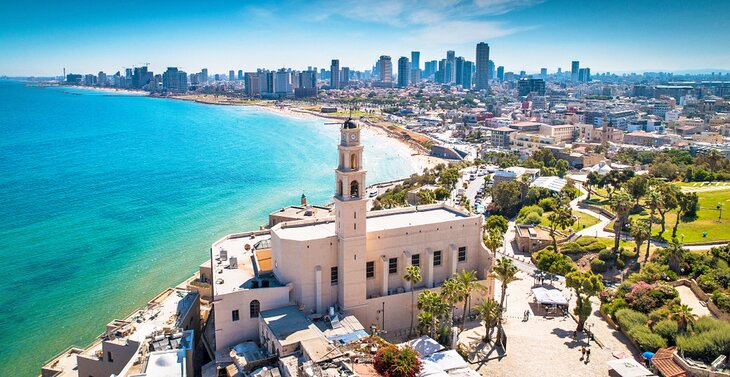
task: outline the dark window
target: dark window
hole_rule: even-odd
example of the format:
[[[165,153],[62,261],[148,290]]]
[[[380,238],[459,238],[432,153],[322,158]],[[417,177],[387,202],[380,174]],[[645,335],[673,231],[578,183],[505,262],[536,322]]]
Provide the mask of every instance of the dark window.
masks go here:
[[[252,300],[250,304],[250,318],[255,318],[259,317],[260,309],[260,302],[257,300]]]
[[[331,267],[331,285],[337,285],[338,283],[338,269],[335,265],[335,267]]]
[[[374,278],[375,274],[375,262],[371,261],[370,261],[366,263],[366,278]]]
[[[239,310],[233,310],[232,313],[232,321],[238,321],[240,318],[239,314]]]
[[[461,262],[466,261],[466,247],[459,247],[458,252],[458,261]]]
[[[420,254],[415,254],[411,256],[411,265],[418,266],[420,267]]]
[[[107,352],[107,356],[108,362],[113,362],[112,353],[113,352]]]
[[[433,256],[433,265],[436,266],[440,266],[442,262],[442,251],[440,250],[436,250],[438,251],[434,251]]]
[[[389,261],[389,274],[394,274],[398,272],[398,259],[397,257],[395,258],[390,258]]]

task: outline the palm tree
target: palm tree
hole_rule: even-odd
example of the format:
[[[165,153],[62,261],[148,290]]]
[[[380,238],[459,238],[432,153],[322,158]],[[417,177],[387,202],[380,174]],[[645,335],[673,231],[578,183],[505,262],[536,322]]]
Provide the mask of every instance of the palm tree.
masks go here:
[[[487,298],[486,300],[483,300],[477,304],[474,308],[479,314],[479,318],[484,321],[485,329],[485,335],[483,339],[485,342],[489,342],[491,339],[491,330],[495,327],[500,316],[500,312],[499,305],[495,300],[491,298]]]
[[[413,329],[413,309],[414,303],[415,285],[421,282],[422,278],[419,267],[415,265],[411,265],[406,267],[406,272],[403,279],[411,285],[411,294],[412,298],[411,303],[411,323],[409,331],[409,336],[412,335]]]
[[[641,246],[643,242],[650,238],[650,225],[644,220],[637,220],[632,223],[630,231],[633,238],[636,244],[636,248],[635,249],[637,257],[638,258],[640,251]],[[645,257],[645,261],[648,260],[649,255],[648,250]]]
[[[670,314],[670,318],[677,322],[679,326],[679,329],[683,332],[687,331],[688,326],[693,324],[697,316],[692,313],[692,308],[687,305],[684,304],[680,305],[675,305],[672,309]]]
[[[723,159],[725,158],[720,152],[714,149],[711,149],[711,150],[707,152],[705,156],[708,161],[709,166],[712,173],[716,172],[717,163]]]
[[[626,191],[620,190],[615,193],[610,201],[610,206],[617,215],[614,225],[615,238],[614,243],[614,252],[618,253],[621,233],[623,229],[630,210],[633,206],[633,198]]]
[[[595,187],[599,184],[600,180],[600,176],[595,172],[591,172],[587,175],[587,179],[586,183],[588,194],[587,196],[587,200],[590,200],[592,192],[592,188]]]
[[[484,286],[478,283],[478,279],[475,271],[464,270],[459,274],[455,274],[455,279],[460,286],[461,286],[463,303],[463,311],[460,331],[464,331],[467,314],[467,308],[472,292],[479,290],[480,291],[487,289]]]
[[[667,253],[668,263],[671,270],[677,273],[680,273],[680,265],[682,262],[684,257],[685,249],[683,249],[681,243],[675,238],[667,245],[665,249]]]
[[[461,302],[464,296],[463,287],[454,278],[450,278],[443,282],[441,291],[441,295],[442,299],[449,307],[449,331],[451,331],[451,324],[453,323],[454,315],[455,308],[457,303]]]
[[[679,224],[682,217],[696,212],[698,204],[698,197],[696,193],[684,193],[680,192],[677,198],[677,214],[675,224],[673,228],[672,234],[672,238],[676,238],[676,236]]]
[[[652,227],[654,220],[655,214],[659,207],[663,206],[663,200],[660,192],[651,184],[647,190],[647,196],[645,201],[647,205],[650,209],[649,224],[649,232],[650,236],[647,240],[646,254],[648,258],[651,243]]]
[[[498,249],[504,245],[504,234],[498,229],[489,229],[484,237],[484,243],[487,248],[492,251],[494,256],[496,257],[496,253]]]
[[[428,290],[424,290],[419,294],[417,308],[423,312],[419,316],[419,322],[425,318],[430,319],[429,334],[433,339],[437,323],[448,313],[449,309],[448,305],[438,293]]]
[[[501,295],[499,307],[500,307],[500,313],[499,320],[501,323],[504,310],[504,303],[506,295],[506,290],[509,283],[519,280],[516,275],[519,270],[514,264],[512,260],[506,257],[503,257],[497,261],[497,265],[493,269],[493,276],[501,281]]]

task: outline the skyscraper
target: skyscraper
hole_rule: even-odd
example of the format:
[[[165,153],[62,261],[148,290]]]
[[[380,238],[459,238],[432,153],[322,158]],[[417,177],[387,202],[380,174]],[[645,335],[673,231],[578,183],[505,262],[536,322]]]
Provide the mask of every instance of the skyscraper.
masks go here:
[[[476,45],[476,63],[475,82],[476,90],[489,90],[488,77],[489,48],[488,43],[482,42]]]
[[[201,82],[205,83],[208,82],[208,70],[207,68],[203,68],[201,71]]]
[[[462,85],[463,81],[464,73],[464,65],[465,59],[462,57],[457,57],[455,61],[455,81],[454,81],[456,85]]]
[[[331,72],[330,81],[330,88],[333,89],[339,89],[340,87],[340,75],[339,60],[334,58],[331,62],[331,67],[330,74]]]
[[[382,55],[379,60],[379,67],[380,81],[383,83],[392,83],[392,64],[390,56]]]
[[[398,61],[398,79],[397,83],[399,87],[403,88],[409,86],[410,76],[410,70],[411,68],[410,63],[407,57],[401,57]]]
[[[162,84],[163,88],[172,92],[183,92],[187,91],[187,74],[176,67],[168,67],[166,71],[162,74]]]
[[[229,70],[229,77],[228,75],[229,81],[234,81],[235,79],[235,74],[234,70]]]
[[[540,75],[543,80],[545,80],[547,77],[547,68],[541,68],[541,72]]]
[[[420,69],[420,52],[418,51],[412,51],[411,54],[411,69]]]
[[[463,74],[461,82],[464,89],[471,89],[472,87],[472,72],[474,67],[474,63],[470,61],[465,61],[463,65]]]
[[[237,79],[240,80],[238,81],[243,80],[243,70],[238,70]]]
[[[504,81],[504,66],[499,66],[497,69],[497,79],[500,81]]]
[[[488,81],[490,80],[494,80],[495,78],[495,65],[493,61],[489,59],[488,64]]]
[[[446,73],[444,83],[454,83],[456,80],[456,72],[455,51],[450,50],[447,51],[446,66]]]
[[[349,67],[343,67],[341,71],[341,76],[340,83],[341,87],[347,87],[345,86],[349,85],[350,71]]]
[[[579,61],[572,61],[571,68],[571,81],[576,82],[580,81],[579,80],[579,72],[580,66]]]

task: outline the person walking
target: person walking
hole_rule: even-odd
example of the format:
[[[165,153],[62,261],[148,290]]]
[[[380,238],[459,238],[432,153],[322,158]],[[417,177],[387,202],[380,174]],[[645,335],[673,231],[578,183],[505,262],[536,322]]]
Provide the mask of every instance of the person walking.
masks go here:
[[[581,361],[585,358],[586,354],[586,348],[584,347],[582,347],[581,350],[582,355],[580,359]]]
[[[589,347],[586,351],[586,363],[590,361],[590,356],[591,352]]]

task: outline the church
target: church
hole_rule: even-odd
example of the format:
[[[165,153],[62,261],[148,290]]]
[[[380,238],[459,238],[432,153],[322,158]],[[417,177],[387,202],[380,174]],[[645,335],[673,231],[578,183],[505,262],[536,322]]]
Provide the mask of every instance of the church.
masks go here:
[[[487,287],[486,296],[494,295],[494,283],[490,275],[494,261],[492,255],[482,244],[482,217],[442,203],[367,212],[366,173],[363,164],[363,147],[361,143],[361,124],[351,119],[341,124],[337,166],[334,176],[334,209],[333,216],[281,222],[265,230],[228,235],[211,246],[211,260],[201,266],[201,278],[212,283],[212,319],[209,323],[214,339],[207,339],[219,353],[243,341],[259,341],[259,314],[264,311],[295,305],[305,315],[314,320],[329,316],[354,316],[367,329],[378,329],[394,335],[408,331],[412,316],[417,316],[418,310],[411,307],[411,290],[436,289],[447,279],[464,270],[476,271],[480,283]],[[423,281],[412,286],[403,279],[408,265],[419,265]]]

